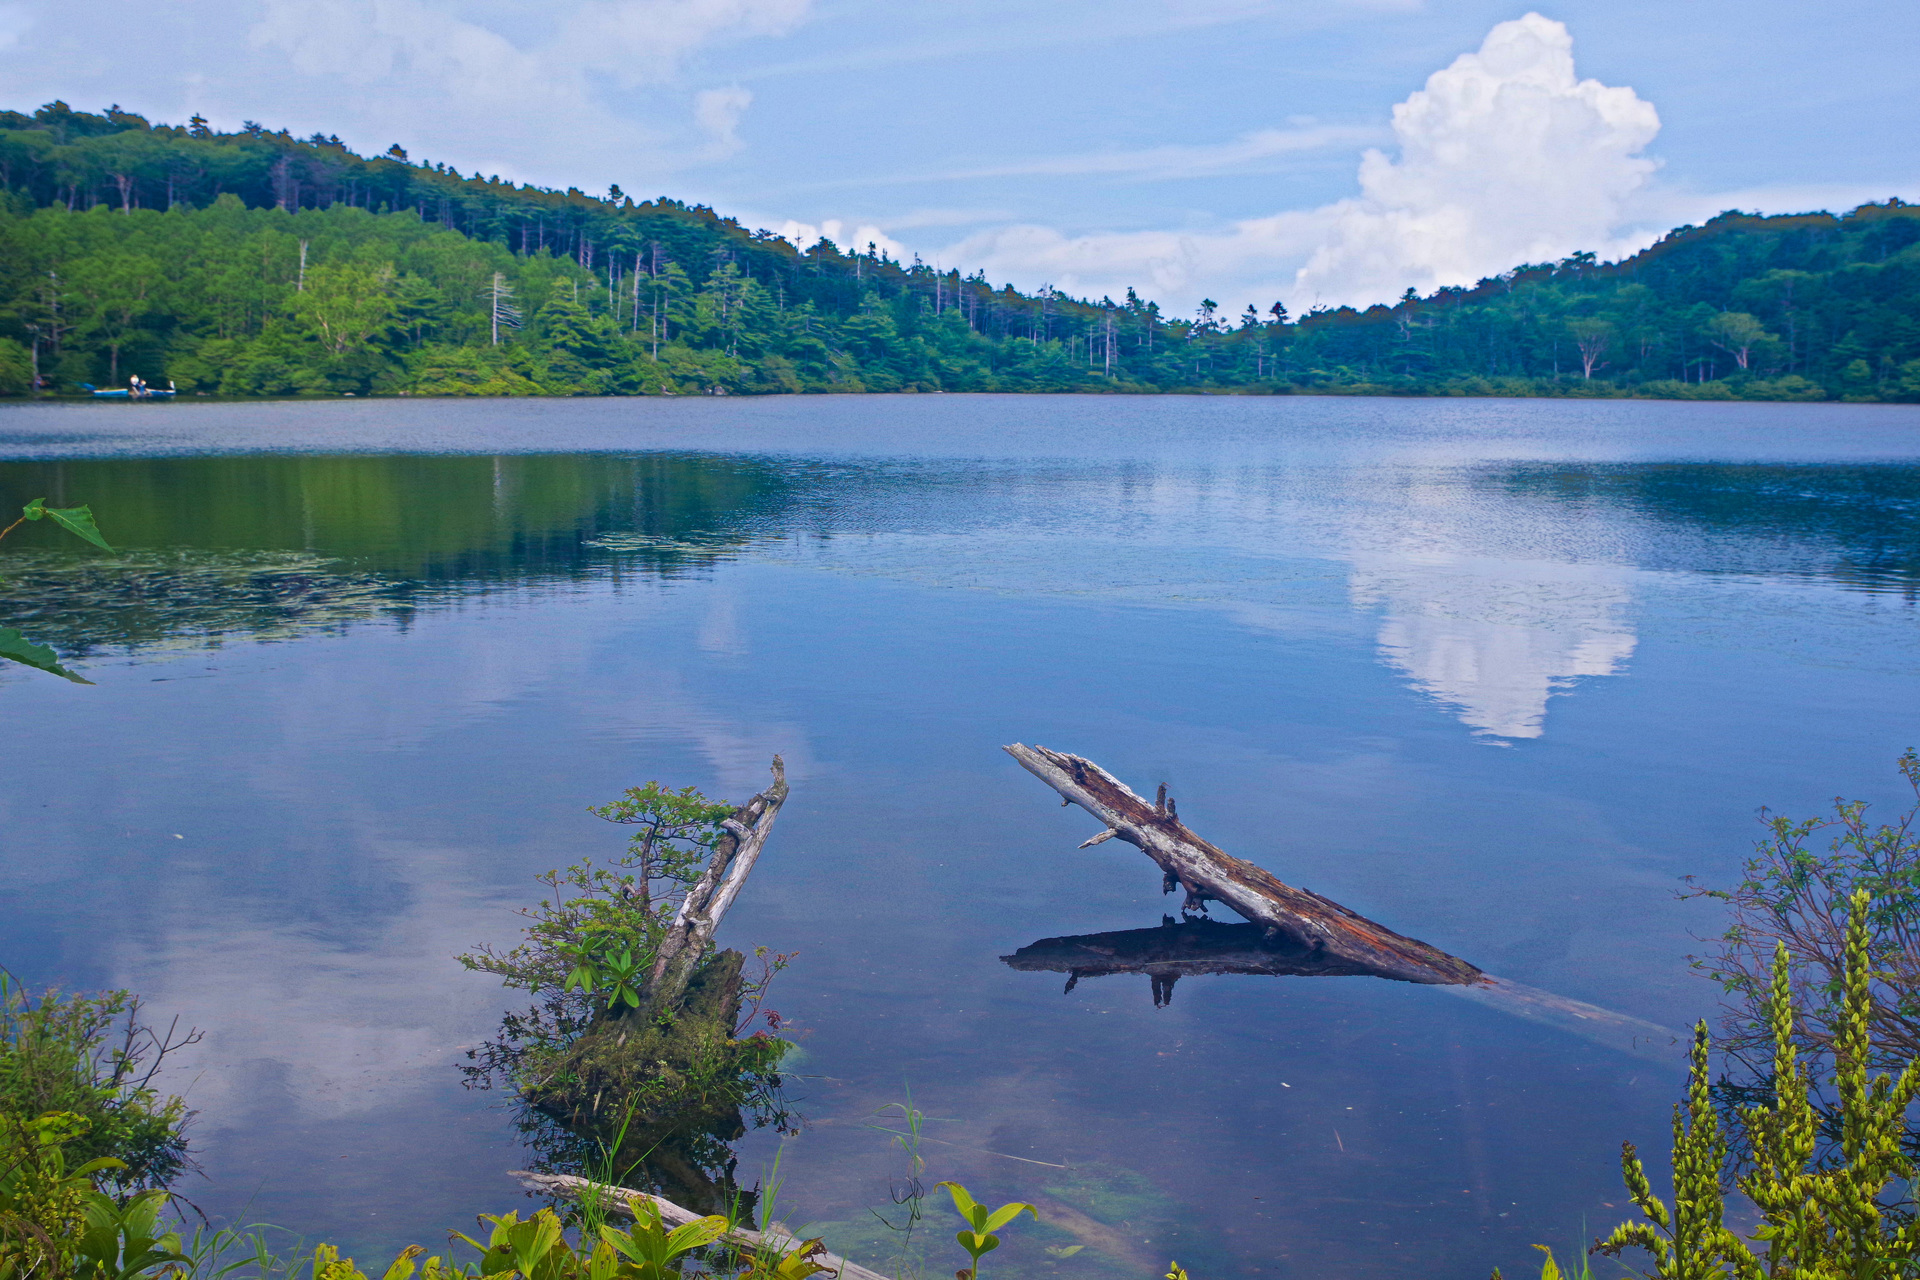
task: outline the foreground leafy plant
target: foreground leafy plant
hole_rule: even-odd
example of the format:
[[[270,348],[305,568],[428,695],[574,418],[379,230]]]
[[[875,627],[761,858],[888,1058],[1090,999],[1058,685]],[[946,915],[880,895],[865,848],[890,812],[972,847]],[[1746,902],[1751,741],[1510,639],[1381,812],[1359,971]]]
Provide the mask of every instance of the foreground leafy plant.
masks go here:
[[[1815,1074],[1832,1065],[1846,1019],[1843,1009],[1848,940],[1855,923],[1865,926],[1865,956],[1872,975],[1869,986],[1870,1068],[1896,1071],[1920,1055],[1920,755],[1909,749],[1897,765],[1916,804],[1885,825],[1869,823],[1864,802],[1837,800],[1830,816],[1795,821],[1778,814],[1763,814],[1768,833],[1732,889],[1695,888],[1690,894],[1726,902],[1733,918],[1711,954],[1693,958],[1694,966],[1719,983],[1729,998],[1721,1025],[1720,1049],[1741,1070],[1713,1090],[1720,1101],[1738,1105],[1765,1101],[1776,1054],[1776,1032],[1771,1018],[1777,949],[1785,947],[1797,1009],[1790,1034],[1802,1060]],[[1856,921],[1850,903],[1861,890],[1872,896],[1864,921]],[[1838,1124],[1831,1099],[1815,1098],[1828,1130]],[[1920,1135],[1908,1132],[1909,1150],[1920,1150]]]
[[[100,534],[88,505],[70,508],[49,508],[42,497],[26,503],[20,516],[0,531],[0,540],[13,532],[20,524],[45,518],[76,536],[105,550],[114,550]],[[83,684],[93,683],[60,664],[57,655],[50,647],[34,644],[17,629],[0,626],[0,658],[18,663]]]
[[[168,1191],[150,1188],[131,1197],[124,1204],[96,1191],[90,1191],[86,1198],[83,1223],[76,1250],[79,1274],[89,1280],[132,1280],[161,1268],[171,1269],[191,1265],[192,1259],[184,1253],[180,1234],[163,1224],[161,1216],[171,1200]]]
[[[627,1201],[635,1223],[629,1231],[602,1225],[570,1243],[562,1220],[550,1209],[542,1209],[523,1220],[516,1210],[502,1215],[480,1215],[492,1227],[486,1244],[458,1232],[452,1236],[480,1253],[477,1261],[461,1265],[430,1256],[422,1269],[423,1280],[502,1280],[515,1276],[530,1280],[676,1280],[692,1256],[713,1249],[702,1261],[705,1274],[736,1276],[741,1280],[803,1280],[825,1269],[811,1259],[822,1249],[819,1240],[803,1241],[791,1250],[735,1254],[728,1250],[714,1250],[735,1228],[725,1215],[709,1215],[672,1229],[666,1228],[657,1205],[645,1197],[635,1195]],[[316,1250],[312,1280],[364,1280],[349,1260],[343,1262],[329,1245]],[[409,1280],[414,1271],[413,1259],[425,1252],[415,1245],[401,1253],[387,1271],[384,1280]]]
[[[1873,970],[1870,947],[1871,897],[1861,888],[1850,894],[1842,952],[1841,990],[1831,1041],[1837,1109],[1838,1145],[1823,1151],[1821,1117],[1813,1102],[1814,1082],[1798,1055],[1791,961],[1784,941],[1777,944],[1765,1011],[1774,1042],[1770,1102],[1735,1109],[1735,1123],[1749,1153],[1750,1168],[1735,1184],[1760,1212],[1763,1221],[1751,1238],[1765,1247],[1759,1254],[1724,1224],[1725,1204],[1720,1178],[1728,1147],[1709,1093],[1709,1035],[1704,1021],[1695,1030],[1687,1104],[1674,1110],[1674,1198],[1671,1206],[1656,1197],[1632,1142],[1623,1145],[1623,1172],[1630,1196],[1650,1221],[1621,1224],[1596,1248],[1614,1257],[1633,1247],[1653,1255],[1657,1280],[1699,1280],[1730,1275],[1743,1280],[1847,1280],[1910,1275],[1920,1260],[1920,1226],[1909,1215],[1892,1213],[1895,1193],[1915,1176],[1915,1164],[1903,1149],[1905,1112],[1920,1094],[1920,1063],[1909,1062],[1896,1078],[1870,1074]]]
[[[96,1194],[91,1175],[117,1167],[121,1162],[105,1157],[68,1169],[66,1146],[87,1129],[86,1119],[72,1113],[52,1112],[38,1116],[0,1115],[0,1235],[0,1275],[10,1280],[62,1273],[84,1227],[88,1198]]]
[[[198,1031],[181,1032],[177,1022],[159,1031],[142,1022],[140,1000],[125,990],[92,995],[29,994],[0,969],[0,1113],[18,1123],[53,1113],[70,1114],[80,1121],[61,1138],[69,1158],[83,1163],[107,1156],[118,1162],[107,1181],[121,1193],[166,1185],[188,1166],[185,1127],[191,1116],[182,1100],[161,1094],[154,1080],[168,1056],[199,1041]]]
[[[958,1232],[955,1238],[970,1257],[970,1268],[956,1274],[964,1280],[979,1280],[979,1263],[983,1256],[999,1247],[1000,1242],[994,1231],[1012,1222],[1024,1211],[1038,1221],[1037,1209],[1031,1203],[1011,1202],[991,1211],[977,1202],[964,1186],[956,1182],[944,1181],[936,1184],[949,1192],[957,1212],[969,1222],[971,1229]]]
[[[710,1215],[669,1231],[664,1227],[658,1208],[650,1201],[636,1197],[631,1203],[637,1220],[630,1233],[607,1227],[601,1230],[602,1239],[637,1266],[640,1280],[666,1280],[674,1262],[684,1255],[714,1243],[730,1229],[727,1219],[719,1215]]]

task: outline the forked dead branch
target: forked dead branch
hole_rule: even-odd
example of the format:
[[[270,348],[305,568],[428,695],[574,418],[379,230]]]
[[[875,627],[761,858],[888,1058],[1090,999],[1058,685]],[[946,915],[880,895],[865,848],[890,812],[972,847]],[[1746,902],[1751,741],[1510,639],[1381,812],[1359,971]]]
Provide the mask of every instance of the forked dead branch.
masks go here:
[[[1269,938],[1284,938],[1296,948],[1346,961],[1375,976],[1432,985],[1467,985],[1487,980],[1479,968],[1421,941],[1405,937],[1311,891],[1287,885],[1262,868],[1228,854],[1196,835],[1180,821],[1175,803],[1161,787],[1157,802],[1150,803],[1089,759],[1017,743],[1004,749],[1069,803],[1080,805],[1107,827],[1081,847],[1116,838],[1136,846],[1162,869],[1167,889],[1184,888],[1186,911],[1216,900],[1254,924],[1263,925]]]
[[[1546,1024],[1621,1051],[1663,1062],[1671,1060],[1679,1038],[1670,1029],[1618,1012],[1500,978],[1424,942],[1403,936],[1309,890],[1288,886],[1262,868],[1226,853],[1186,828],[1164,786],[1151,804],[1089,759],[1016,743],[1004,749],[1061,796],[1064,804],[1078,804],[1106,826],[1081,848],[1118,838],[1137,847],[1161,868],[1166,890],[1183,889],[1188,913],[1217,900],[1256,927],[1167,924],[1153,929],[1041,940],[1003,960],[1016,969],[1067,972],[1069,991],[1081,978],[1141,972],[1152,978],[1155,1004],[1167,1004],[1178,977],[1195,974],[1242,974],[1297,977],[1370,976],[1430,985],[1521,1018]]]

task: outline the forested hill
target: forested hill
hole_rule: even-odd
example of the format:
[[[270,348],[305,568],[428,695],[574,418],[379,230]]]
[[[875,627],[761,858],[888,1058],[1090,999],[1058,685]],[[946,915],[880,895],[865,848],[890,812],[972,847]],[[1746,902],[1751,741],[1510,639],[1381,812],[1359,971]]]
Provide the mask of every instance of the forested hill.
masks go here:
[[[797,246],[697,205],[519,186],[390,153],[361,158],[334,138],[156,124],[116,108],[94,115],[58,103],[0,118],[0,393],[76,393],[83,383],[121,385],[130,374],[203,394],[598,394],[847,391],[1311,391],[1414,394],[1643,395],[1701,398],[1920,400],[1920,209],[1894,200],[1845,213],[1762,218],[1730,212],[1613,265],[1583,254],[1387,307],[1321,310],[1292,318],[1272,300],[1172,319],[1143,299],[1073,299],[1046,288],[1033,295],[856,246]]]

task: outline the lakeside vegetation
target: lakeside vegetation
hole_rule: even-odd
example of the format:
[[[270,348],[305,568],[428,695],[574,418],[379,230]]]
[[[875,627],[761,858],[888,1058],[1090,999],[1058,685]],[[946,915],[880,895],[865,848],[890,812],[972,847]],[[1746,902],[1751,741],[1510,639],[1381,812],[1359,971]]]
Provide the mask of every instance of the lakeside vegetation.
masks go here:
[[[410,158],[400,146],[368,159],[331,137],[297,138],[256,125],[221,134],[199,119],[171,127],[116,108],[95,115],[57,103],[0,118],[0,394],[75,393],[85,384],[122,385],[129,375],[207,395],[583,395],[904,391],[1195,392],[1618,396],[1718,399],[1920,401],[1920,208],[1894,200],[1836,214],[1759,217],[1730,212],[1614,264],[1584,253],[1384,307],[1315,309],[1296,317],[1271,299],[1203,305],[1193,317],[1172,317],[1141,297],[1079,299],[1045,287],[1031,294],[861,246],[796,245],[695,204],[523,186]]]

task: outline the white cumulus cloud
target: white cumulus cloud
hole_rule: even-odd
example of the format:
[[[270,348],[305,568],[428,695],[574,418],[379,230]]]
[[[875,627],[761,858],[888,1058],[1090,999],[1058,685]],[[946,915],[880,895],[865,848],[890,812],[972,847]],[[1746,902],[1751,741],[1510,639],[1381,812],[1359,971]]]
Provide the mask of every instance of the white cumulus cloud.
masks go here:
[[[776,234],[802,248],[809,248],[823,237],[831,241],[843,252],[864,253],[870,243],[881,252],[898,260],[906,257],[909,252],[904,245],[891,237],[876,224],[837,219],[826,219],[816,224],[788,219],[770,228]]]
[[[1659,131],[1658,113],[1631,90],[1576,77],[1570,33],[1564,25],[1533,13],[1493,27],[1479,51],[1462,55],[1393,109],[1394,156],[1368,149],[1359,166],[1360,195],[1318,208],[1246,220],[1220,231],[1152,231],[1071,236],[1040,226],[1000,227],[980,233],[941,252],[947,261],[979,262],[991,274],[1031,284],[1045,281],[1078,295],[1115,295],[1131,284],[1181,310],[1210,294],[1225,302],[1282,297],[1299,311],[1313,304],[1368,303],[1396,298],[1404,288],[1470,283],[1524,262],[1554,259],[1585,249],[1611,256],[1640,246],[1627,227],[1632,203],[1657,166],[1641,154]]]
[[[1383,298],[1411,284],[1424,292],[1438,285],[1471,283],[1522,262],[1556,259],[1579,249],[1606,253],[1636,246],[1614,243],[1631,200],[1657,167],[1640,154],[1661,128],[1657,112],[1631,90],[1576,77],[1570,34],[1563,24],[1532,14],[1494,27],[1477,53],[1462,55],[1392,112],[1400,159],[1369,149],[1360,165],[1361,197],[1334,205],[1331,233],[1298,275],[1300,289],[1345,300]]]

